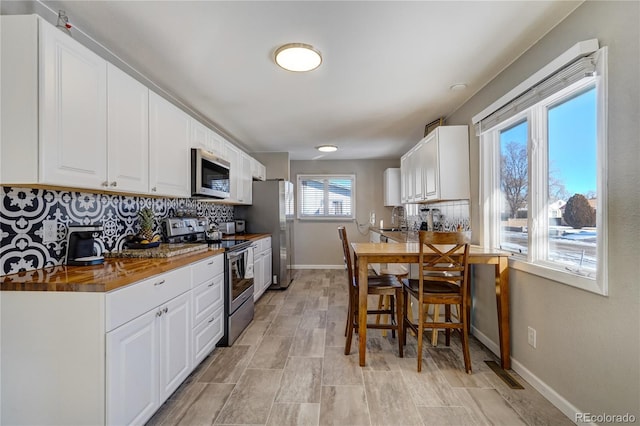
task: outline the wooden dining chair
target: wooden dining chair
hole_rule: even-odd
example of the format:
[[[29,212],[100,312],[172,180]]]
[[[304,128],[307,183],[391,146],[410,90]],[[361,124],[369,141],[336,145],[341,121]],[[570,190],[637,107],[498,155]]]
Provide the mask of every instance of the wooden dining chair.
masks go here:
[[[471,232],[441,232],[419,231],[419,237],[420,247],[418,269],[418,279],[409,279],[403,280],[404,288],[404,304],[406,304],[410,295],[417,299],[419,308],[417,322],[405,314],[404,321],[404,326],[414,330],[417,336],[417,371],[421,372],[422,362],[423,333],[426,328],[435,329],[446,329],[446,345],[449,346],[451,330],[455,329],[460,330],[465,368],[467,373],[471,372],[468,337],[470,308],[469,297],[469,272],[468,261],[469,247],[471,236]],[[445,314],[444,321],[439,321],[437,317],[429,318],[425,311],[426,305],[445,305]],[[451,306],[456,306],[458,310],[459,321],[452,323]],[[403,336],[406,344],[406,332]]]
[[[374,276],[368,277],[367,295],[387,295],[391,297],[391,302],[388,309],[377,309],[367,310],[367,314],[375,315],[380,314],[388,315],[392,318],[389,324],[367,323],[367,328],[392,330],[397,335],[399,356],[403,358],[403,319],[404,315],[403,302],[403,286],[394,275]],[[345,356],[350,354],[353,331],[358,329],[359,288],[357,266],[352,260],[350,248],[345,227],[340,225],[338,232],[342,244],[344,259],[348,276],[348,287],[349,297],[346,330]]]

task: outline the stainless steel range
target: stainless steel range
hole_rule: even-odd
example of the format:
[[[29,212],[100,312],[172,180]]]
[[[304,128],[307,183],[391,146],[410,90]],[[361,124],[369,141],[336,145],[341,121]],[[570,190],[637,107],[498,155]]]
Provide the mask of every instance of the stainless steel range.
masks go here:
[[[228,237],[218,241],[207,240],[206,233],[209,221],[205,218],[183,217],[176,217],[163,220],[163,232],[168,243],[182,243],[189,242],[198,243],[207,242],[211,248],[224,249],[225,263],[225,333],[218,346],[231,346],[252,320],[254,316],[254,303],[253,299],[254,285],[253,254],[250,240]]]

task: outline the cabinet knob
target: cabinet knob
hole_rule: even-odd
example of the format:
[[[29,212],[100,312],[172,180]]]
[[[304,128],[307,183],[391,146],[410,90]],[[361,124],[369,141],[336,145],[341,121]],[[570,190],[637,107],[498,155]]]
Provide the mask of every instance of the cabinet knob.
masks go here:
[[[213,287],[211,286],[215,285],[215,282],[211,282],[208,286],[209,287]]]
[[[159,317],[162,315],[162,310],[160,310],[156,312],[156,316]]]
[[[161,281],[154,283],[154,287],[155,286],[161,285],[165,283],[165,280],[161,280]]]
[[[103,181],[101,185],[105,187],[107,187],[109,185],[108,181]]]
[[[157,191],[157,187],[152,187],[151,190],[152,192],[156,192]]]
[[[162,311],[165,313],[169,312],[168,311],[168,307],[165,307]]]
[[[213,317],[207,322],[209,323],[213,322],[215,319],[215,317]]]
[[[117,186],[117,182],[116,181],[112,181],[114,182],[111,182],[110,186],[115,187]]]

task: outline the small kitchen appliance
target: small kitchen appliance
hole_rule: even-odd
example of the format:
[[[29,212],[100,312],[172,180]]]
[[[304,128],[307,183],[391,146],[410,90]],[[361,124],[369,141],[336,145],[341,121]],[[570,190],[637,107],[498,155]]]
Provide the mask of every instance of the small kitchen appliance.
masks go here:
[[[65,259],[66,265],[81,266],[103,264],[104,258],[101,253],[102,250],[98,240],[103,230],[102,225],[70,225],[68,230],[67,241],[67,251]]]
[[[193,197],[229,198],[230,194],[230,163],[223,159],[206,150],[193,148],[191,151],[191,192]]]
[[[235,232],[241,234],[245,234],[246,224],[245,220],[239,219],[240,220],[235,220]]]
[[[225,222],[221,224],[220,223],[220,228],[221,232],[225,235],[232,235],[236,233],[235,222]]]

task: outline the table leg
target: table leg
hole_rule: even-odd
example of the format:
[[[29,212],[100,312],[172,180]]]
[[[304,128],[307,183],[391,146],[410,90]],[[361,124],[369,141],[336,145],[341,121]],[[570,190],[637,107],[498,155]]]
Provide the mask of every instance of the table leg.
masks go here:
[[[367,314],[368,284],[368,261],[366,257],[360,257],[358,260],[358,267],[359,309],[358,323],[359,343],[359,366],[365,367],[366,351]]]
[[[495,276],[496,296],[498,320],[501,365],[503,369],[507,370],[511,368],[510,355],[510,325],[509,302],[509,288],[508,265],[508,258],[501,256],[499,259],[499,263],[495,265]]]

